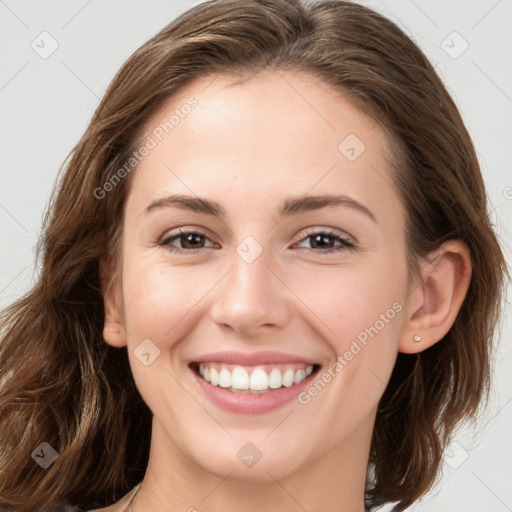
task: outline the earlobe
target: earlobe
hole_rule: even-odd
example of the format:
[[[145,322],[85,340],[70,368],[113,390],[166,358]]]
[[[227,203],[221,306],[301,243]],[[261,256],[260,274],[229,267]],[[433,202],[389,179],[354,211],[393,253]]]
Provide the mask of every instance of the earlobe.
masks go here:
[[[471,262],[469,250],[461,240],[451,240],[446,242],[430,256],[430,263],[426,262],[422,265],[421,279],[409,294],[406,310],[408,317],[399,341],[399,351],[405,353],[415,353],[420,352],[440,341],[449,331],[455,321],[468,290],[471,277]]]
[[[100,264],[101,286],[103,297],[105,317],[103,331],[103,337],[106,343],[112,346],[120,348],[127,345],[126,332],[124,324],[124,316],[122,295],[121,280],[112,264],[103,260]]]

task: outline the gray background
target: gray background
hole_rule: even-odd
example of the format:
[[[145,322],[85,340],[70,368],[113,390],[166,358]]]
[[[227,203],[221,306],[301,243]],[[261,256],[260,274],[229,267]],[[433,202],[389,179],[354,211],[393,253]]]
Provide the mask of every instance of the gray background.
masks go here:
[[[40,230],[42,218],[59,166],[80,137],[113,75],[132,52],[162,27],[198,1],[138,1],[116,0],[28,1],[0,0],[0,106],[2,114],[0,121],[1,156],[0,223],[1,228],[0,307],[4,307],[29,288],[35,277],[34,247]],[[511,68],[512,30],[512,0],[506,0],[414,0],[362,2],[396,21],[414,38],[434,64],[456,101],[476,145],[492,206],[494,220],[510,262],[512,203],[512,75]],[[477,429],[462,428],[445,460],[441,482],[422,502],[410,509],[416,512],[503,512],[512,510],[512,435],[512,350],[509,306],[507,305],[496,362],[495,385],[489,410]],[[44,55],[54,44],[59,46],[50,56]]]

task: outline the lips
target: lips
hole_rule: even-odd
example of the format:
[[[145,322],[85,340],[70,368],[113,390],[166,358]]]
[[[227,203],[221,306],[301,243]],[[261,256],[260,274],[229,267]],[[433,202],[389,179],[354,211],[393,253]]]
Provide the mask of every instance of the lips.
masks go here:
[[[307,385],[321,366],[311,359],[290,354],[268,351],[251,353],[233,352],[220,352],[204,355],[189,364],[200,387],[208,398],[216,405],[231,412],[248,413],[260,413],[267,412],[279,407],[292,400]]]
[[[271,351],[241,352],[225,351],[202,355],[193,361],[197,363],[206,362],[214,362],[245,366],[255,366],[259,365],[287,363],[297,364],[314,365],[319,363],[316,360],[296,355],[281,352]]]

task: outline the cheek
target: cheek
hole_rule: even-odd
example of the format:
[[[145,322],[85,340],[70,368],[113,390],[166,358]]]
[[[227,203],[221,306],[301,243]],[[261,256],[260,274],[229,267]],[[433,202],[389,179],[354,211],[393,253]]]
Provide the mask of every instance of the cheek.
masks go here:
[[[138,389],[146,403],[153,412],[160,411],[181,411],[190,406],[188,395],[180,392],[179,380],[183,377],[177,372],[172,360],[181,358],[180,340],[186,340],[195,327],[194,317],[197,305],[218,277],[194,271],[192,267],[171,267],[147,258],[147,260],[134,260],[123,268],[123,289],[128,348],[131,370]],[[166,401],[172,396],[172,404]]]
[[[383,392],[392,370],[397,356],[399,336],[404,323],[404,292],[406,288],[406,261],[391,255],[364,265],[324,269],[316,276],[309,274],[297,275],[295,291],[314,313],[310,318],[320,319],[315,323],[332,353],[332,365],[324,370],[324,381],[333,392],[331,396],[339,401],[340,407],[333,405],[331,422],[339,421],[337,410],[358,410],[362,416],[375,406]],[[316,413],[316,405],[320,406],[321,400],[310,410]],[[317,390],[312,390],[312,397],[316,396]],[[309,401],[306,395],[304,402]],[[325,283],[320,287],[319,282]]]
[[[215,281],[215,277],[193,269],[193,267],[172,267],[149,260],[145,262],[135,262],[131,265],[126,266],[124,276],[124,289],[126,320],[128,330],[132,336],[153,337],[159,344],[170,339],[175,340],[182,329],[181,326],[187,325],[186,317],[198,303]]]
[[[328,438],[334,429],[342,437],[347,435],[375,409],[385,389],[396,360],[399,336],[404,323],[404,300],[405,278],[398,263],[393,267],[396,273],[391,280],[388,265],[376,265],[362,269],[348,268],[332,273],[327,286],[323,287],[322,301],[315,292],[307,294],[307,282],[300,292],[323,322],[322,335],[332,354],[331,364],[321,370],[319,377],[300,398],[300,403],[305,405],[305,412],[313,430],[318,428]],[[322,421],[315,421],[320,416]]]
[[[319,267],[313,270],[309,269],[293,273],[293,290],[311,312],[310,318],[316,317],[322,327],[322,332],[338,354],[349,348],[350,341],[359,337],[363,342],[369,331],[375,334],[375,328],[380,332],[397,332],[401,319],[399,311],[403,309],[403,298],[406,281],[405,276],[405,265],[396,260],[392,262],[385,259],[362,265],[332,267]]]

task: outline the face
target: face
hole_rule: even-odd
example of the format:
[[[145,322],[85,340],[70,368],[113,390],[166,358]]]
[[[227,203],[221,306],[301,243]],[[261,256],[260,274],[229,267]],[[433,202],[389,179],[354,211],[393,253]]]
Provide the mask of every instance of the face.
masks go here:
[[[306,73],[264,72],[236,85],[228,77],[204,78],[186,87],[160,110],[147,126],[143,141],[148,149],[132,176],[123,225],[119,315],[123,318],[131,367],[139,391],[154,414],[152,441],[199,471],[231,478],[263,480],[282,477],[315,465],[333,453],[347,456],[369,441],[378,402],[386,386],[396,358],[408,285],[404,234],[405,214],[392,183],[388,141],[376,122],[354,107],[339,93]]]

